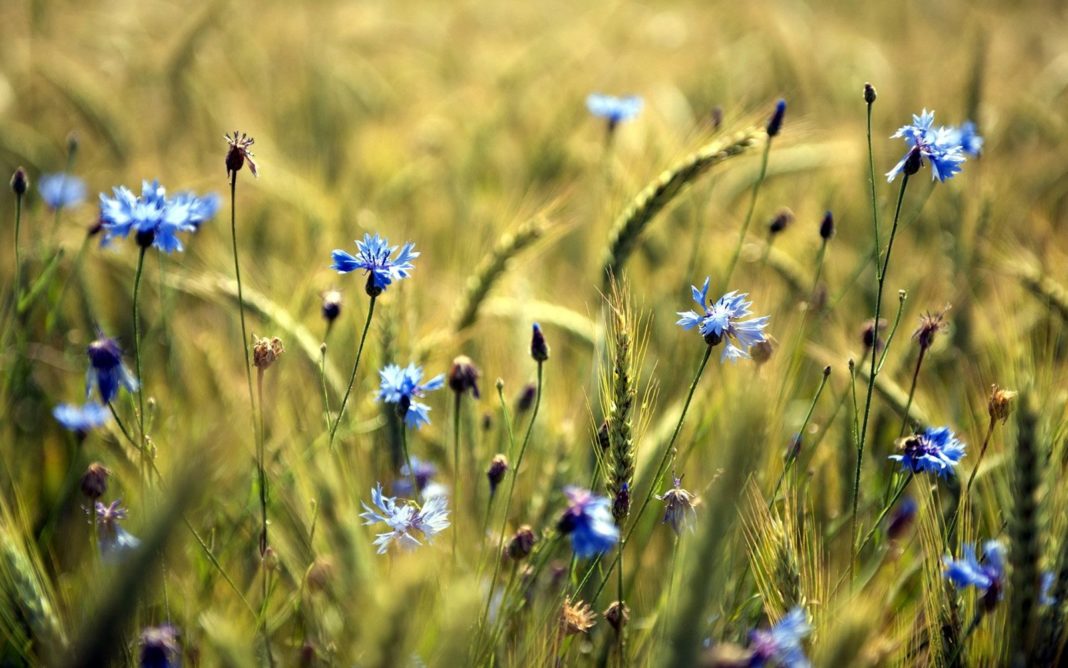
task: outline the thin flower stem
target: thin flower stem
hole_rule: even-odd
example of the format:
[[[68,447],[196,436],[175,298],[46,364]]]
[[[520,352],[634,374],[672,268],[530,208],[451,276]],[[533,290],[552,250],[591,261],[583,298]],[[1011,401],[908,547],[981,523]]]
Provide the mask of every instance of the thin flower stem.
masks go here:
[[[320,366],[320,374],[321,388],[326,425],[327,430],[331,428],[329,398],[325,373],[325,369],[327,349],[325,344],[321,347]]]
[[[454,514],[452,537],[452,555],[454,562],[456,557],[460,498],[460,482],[461,478],[460,469],[460,414],[462,393],[456,392],[455,396],[453,416],[454,465],[453,472],[454,482],[453,480],[456,511]]]
[[[259,418],[257,436],[257,462],[259,481],[259,497],[261,512],[261,534],[259,544],[260,556],[263,557],[268,546],[268,485],[265,467],[265,441],[264,418],[263,389],[263,369],[258,369],[257,376],[257,395],[259,410]],[[264,585],[264,596],[266,600],[266,579]]]
[[[904,196],[909,179],[908,173],[903,178],[898,198],[886,253],[881,272],[877,258],[875,263],[877,274],[877,289],[875,311],[873,323],[874,331],[874,337],[864,412],[860,432],[860,445],[858,449],[857,475],[854,481],[853,518],[852,525],[856,527],[856,516],[858,504],[859,486],[859,475],[861,470],[871,409],[871,402],[878,372],[876,361],[877,357],[874,344],[878,337],[878,326],[882,303],[882,298],[886,276],[894,240],[898,226]],[[857,540],[854,534],[853,541]]]
[[[402,449],[409,475],[412,495],[414,500],[418,501],[420,491],[418,487],[416,475],[409,454],[407,434],[407,425],[404,424],[404,420],[402,415],[401,420],[401,441]]]
[[[889,331],[886,340],[883,345],[883,347],[876,370],[877,374],[881,372],[886,360],[890,346],[899,327],[904,308],[907,298],[907,293],[904,289],[899,292],[899,305],[894,322]]]
[[[767,169],[772,137],[769,136],[765,144],[759,175],[753,187],[746,216],[743,222],[737,243],[735,248],[723,283],[729,288],[729,283],[738,260],[740,256],[746,234],[754,213],[760,188],[765,180]]]
[[[917,385],[920,369],[926,353],[926,348],[921,347],[914,370],[905,409],[902,418],[902,423],[899,432],[899,438],[903,437],[908,426],[909,418],[909,414]]]
[[[141,246],[134,281],[133,302],[134,347],[135,353],[136,374],[138,385],[138,418],[140,449],[140,487],[143,500],[145,496],[146,460],[147,441],[145,434],[145,425],[144,398],[145,384],[142,371],[139,295],[146,248]]]
[[[821,381],[810,405],[809,409],[798,433],[799,441],[803,436],[814,412],[816,406],[829,377],[830,373],[822,373]],[[782,473],[779,478],[774,491],[769,501],[768,506],[769,510],[773,505],[778,494],[785,477],[788,473],[799,456],[799,452],[794,452],[787,460]],[[794,446],[793,443],[790,444],[791,450]]]
[[[347,402],[354,384],[359,364],[366,339],[372,319],[377,298],[377,296],[371,296],[368,309],[368,313],[357,350],[356,356],[348,384],[340,406],[338,416],[331,429],[329,443],[331,449],[332,449],[338,427],[343,417]]]
[[[880,245],[879,233],[878,210],[872,137],[872,110],[873,102],[867,102],[867,140],[869,171],[869,180],[871,195],[872,217],[874,237],[875,243],[873,249],[873,259],[878,277],[879,276],[878,257]]]
[[[992,416],[989,423],[975,466],[970,473],[963,497],[964,499],[968,499],[972,485],[991,439],[996,423],[996,418]]]
[[[17,305],[21,296],[21,267],[20,234],[22,211],[23,194],[19,193],[16,197],[15,224],[14,231],[15,274],[14,285],[15,304]]]
[[[916,474],[910,472],[900,485],[890,500],[884,507],[874,522],[872,527],[866,535],[864,539],[854,552],[855,556],[859,554],[870,542],[878,530],[883,520],[891,509],[898,501]]]
[[[231,204],[231,227],[235,275],[237,284],[242,340],[242,350],[244,355],[249,401],[252,412],[253,428],[255,432],[255,400],[254,402],[249,345],[249,339],[246,326],[245,309],[243,297],[243,291],[238,254],[236,223],[236,193],[237,171],[232,171],[230,184]]]

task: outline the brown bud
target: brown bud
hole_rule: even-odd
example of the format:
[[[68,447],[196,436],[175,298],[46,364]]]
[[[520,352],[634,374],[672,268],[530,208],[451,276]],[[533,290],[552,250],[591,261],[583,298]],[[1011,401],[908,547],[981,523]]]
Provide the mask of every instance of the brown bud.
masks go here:
[[[871,105],[877,98],[877,93],[875,87],[870,84],[866,82],[864,85],[864,99],[867,104]]]
[[[506,552],[511,559],[515,561],[521,561],[530,555],[537,540],[535,533],[529,525],[521,525],[510,540],[506,548]]]
[[[464,355],[460,355],[454,359],[447,377],[449,387],[458,395],[470,390],[473,396],[477,399],[480,395],[477,382],[481,375],[479,370],[470,358]]]
[[[497,487],[504,478],[508,470],[509,466],[507,459],[503,454],[497,454],[492,459],[486,473],[490,486],[491,496],[495,493]]]
[[[310,590],[314,592],[320,592],[326,590],[333,579],[334,575],[334,563],[327,557],[317,557],[313,563],[307,574],[306,579],[307,584]]]
[[[561,628],[565,636],[588,632],[596,623],[596,614],[588,603],[580,600],[574,604],[568,596],[564,602],[561,613]]]
[[[765,340],[758,342],[751,346],[750,351],[751,358],[758,366],[764,364],[769,361],[774,351],[775,347],[774,341],[770,337],[766,337]]]
[[[279,338],[275,337],[270,339],[254,337],[253,354],[253,365],[262,372],[269,368],[285,350],[283,343]]]
[[[1013,399],[1017,396],[1017,392],[1003,389],[996,384],[992,385],[991,393],[988,404],[988,410],[991,420],[1005,422],[1009,416],[1012,408],[1011,403]]]
[[[618,633],[626,625],[629,620],[629,609],[625,602],[619,601],[613,601],[603,613],[604,618],[613,628]]]
[[[83,494],[89,499],[94,501],[104,495],[107,490],[107,482],[111,472],[102,464],[98,462],[93,462],[89,466],[81,478],[80,483],[80,487]]]

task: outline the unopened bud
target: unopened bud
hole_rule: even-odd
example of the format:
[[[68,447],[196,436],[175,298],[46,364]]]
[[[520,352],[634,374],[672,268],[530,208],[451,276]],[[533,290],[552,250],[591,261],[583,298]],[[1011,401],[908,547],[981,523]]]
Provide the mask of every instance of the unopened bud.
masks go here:
[[[865,102],[870,105],[875,101],[877,97],[877,93],[875,88],[869,83],[865,83],[864,86],[863,94]]]
[[[495,493],[496,489],[505,476],[509,467],[507,459],[503,454],[497,454],[492,459],[486,474],[489,481],[491,496]]]
[[[107,490],[107,484],[110,472],[104,465],[98,462],[93,462],[89,466],[81,478],[80,483],[80,488],[83,494],[88,498],[93,501],[103,496]]]

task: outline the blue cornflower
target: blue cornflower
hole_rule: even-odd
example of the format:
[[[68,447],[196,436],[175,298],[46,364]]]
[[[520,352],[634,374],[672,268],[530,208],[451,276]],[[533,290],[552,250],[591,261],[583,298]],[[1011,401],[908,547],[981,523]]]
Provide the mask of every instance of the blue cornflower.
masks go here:
[[[84,201],[86,193],[86,184],[79,178],[61,173],[42,175],[38,183],[38,189],[42,199],[50,209],[55,210],[76,206]]]
[[[121,505],[121,500],[116,500],[107,506],[99,501],[95,503],[96,525],[98,530],[99,546],[103,561],[114,562],[119,560],[128,553],[136,549],[140,544],[140,540],[120,527],[119,521],[127,519],[127,512]]]
[[[569,505],[558,522],[557,527],[562,534],[570,534],[573,551],[578,558],[587,558],[607,552],[619,539],[619,529],[616,525],[611,510],[611,501],[606,497],[594,495],[591,491],[570,485],[563,490],[568,499]]]
[[[395,258],[391,257],[398,250],[397,246],[389,246],[388,240],[377,234],[365,234],[363,241],[356,240],[358,252],[356,257],[343,250],[335,249],[332,253],[332,268],[342,274],[361,269],[367,272],[368,278],[366,289],[369,295],[376,296],[382,292],[395,281],[407,278],[414,267],[412,260],[421,254],[414,251],[414,244],[410,242],[401,247]]]
[[[148,627],[141,632],[140,639],[141,650],[139,668],[179,668],[181,664],[181,649],[178,639],[180,634],[176,627],[165,623],[158,627]]]
[[[53,416],[63,427],[81,436],[85,435],[94,428],[101,426],[107,421],[109,413],[105,407],[95,402],[90,402],[82,406],[67,404],[57,405],[53,411]]]
[[[165,188],[157,181],[142,181],[142,194],[138,198],[126,186],[119,186],[113,189],[114,197],[100,193],[101,222],[105,235],[101,245],[107,245],[116,237],[126,238],[132,230],[140,247],[153,246],[164,252],[182,251],[184,247],[177,235],[178,232],[195,232],[203,222],[213,216],[219,207],[218,195],[212,194],[202,199],[191,193],[182,193],[172,199],[167,199]]]
[[[709,345],[716,345],[725,340],[726,344],[721,359],[734,361],[740,358],[750,358],[749,349],[752,345],[768,340],[763,332],[770,318],[765,316],[745,320],[741,320],[750,314],[751,302],[746,299],[748,293],[729,292],[710,305],[708,300],[709,278],[706,278],[702,288],[691,286],[693,299],[701,308],[701,312],[690,311],[677,313],[680,317],[676,324],[687,330],[697,327]]]
[[[418,532],[429,544],[436,535],[451,525],[448,520],[447,497],[443,495],[437,495],[427,498],[421,507],[412,501],[401,499],[399,504],[396,497],[388,497],[383,494],[380,483],[372,491],[372,501],[376,509],[362,503],[365,510],[360,516],[364,521],[365,527],[383,522],[389,527],[389,531],[378,534],[373,544],[377,546],[379,554],[384,554],[393,541],[397,541],[402,547],[410,549],[422,544],[413,532]]]
[[[904,138],[910,149],[898,164],[886,174],[888,181],[893,181],[899,173],[905,171],[910,174],[915,173],[926,159],[931,163],[932,179],[944,181],[961,171],[961,164],[966,159],[958,139],[951,128],[933,126],[934,113],[924,109],[919,116],[914,115],[912,124],[901,127],[891,138]]]
[[[415,483],[420,493],[424,491],[437,473],[437,467],[431,462],[422,460],[415,456],[411,456],[411,468],[414,472]],[[407,463],[401,466],[400,472],[402,477],[393,483],[392,488],[395,493],[401,496],[413,496],[411,481],[413,476]]]
[[[914,434],[901,442],[902,454],[889,456],[890,459],[900,462],[903,468],[915,473],[932,472],[946,478],[954,472],[955,468],[965,454],[965,444],[958,440],[948,426],[938,428],[927,428],[922,434]]]
[[[429,415],[430,407],[416,400],[424,396],[425,392],[439,389],[444,386],[444,374],[439,374],[425,383],[421,383],[424,369],[413,363],[404,368],[394,364],[390,364],[380,370],[380,388],[378,399],[387,403],[396,403],[407,427],[419,429],[422,425],[430,423]]]
[[[587,108],[592,115],[606,119],[610,128],[614,128],[619,123],[636,117],[642,109],[643,101],[641,97],[632,95],[623,97],[619,97],[598,93],[590,93],[586,100]]]
[[[795,607],[769,630],[754,630],[750,632],[749,649],[753,652],[748,665],[757,668],[768,665],[786,668],[807,668],[810,664],[804,653],[800,641],[810,633],[811,628],[806,619],[804,611],[799,607]]]
[[[87,373],[87,380],[86,397],[90,396],[94,387],[97,389],[101,403],[108,404],[117,396],[120,387],[124,387],[130,392],[136,392],[139,386],[137,380],[122,361],[122,351],[115,340],[102,336],[89,345],[87,351],[90,361],[90,366]]]
[[[978,133],[976,124],[971,121],[966,121],[960,126],[950,128],[950,140],[959,145],[964,153],[973,156],[978,156],[981,154],[984,140]]]
[[[974,587],[983,593],[983,603],[988,610],[993,608],[1002,595],[1002,587],[1005,575],[1005,547],[998,541],[990,540],[983,544],[983,558],[981,562],[977,559],[974,544],[966,544],[962,546],[962,558],[955,560],[947,556],[943,559],[945,567],[944,576],[959,588]]]
[[[1055,574],[1051,571],[1044,571],[1041,577],[1039,600],[1039,604],[1043,606],[1052,606],[1058,601],[1052,594],[1053,587],[1055,583]]]

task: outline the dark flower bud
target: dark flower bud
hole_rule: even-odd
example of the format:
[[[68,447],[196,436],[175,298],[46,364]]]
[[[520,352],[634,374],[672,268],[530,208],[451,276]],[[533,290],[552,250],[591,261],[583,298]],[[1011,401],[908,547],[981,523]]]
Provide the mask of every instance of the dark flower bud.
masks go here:
[[[991,584],[980,599],[981,604],[987,613],[993,612],[1002,596],[1002,583],[1000,578],[991,578]]]
[[[247,160],[253,177],[258,176],[257,167],[252,158],[254,154],[249,149],[254,143],[254,139],[245,134],[235,130],[232,136],[228,134],[224,136],[229,146],[225,160],[228,177],[236,177],[236,173],[241,170]]]
[[[507,459],[503,454],[497,454],[492,459],[486,474],[489,481],[491,496],[494,494],[498,486],[504,478],[508,470],[509,466]]]
[[[483,431],[487,431],[492,428],[493,422],[492,415],[489,413],[483,413],[481,421],[481,427]]]
[[[625,602],[619,601],[613,601],[603,613],[605,619],[617,633],[625,626],[629,620],[629,609]]]
[[[711,331],[703,337],[705,341],[708,345],[713,347],[717,345],[722,342],[722,335],[717,333],[713,331]]]
[[[136,242],[140,248],[145,249],[149,248],[152,244],[155,238],[155,230],[149,229],[147,230],[140,230],[136,232],[135,238]]]
[[[67,137],[67,142],[68,154],[71,158],[77,153],[79,146],[79,141],[77,133],[71,130]]]
[[[864,83],[864,91],[863,93],[865,102],[869,105],[873,104],[877,97],[877,93],[875,88],[869,83]]]
[[[528,383],[522,390],[516,402],[516,409],[517,413],[523,413],[531,409],[534,403],[537,393],[537,386],[533,383]]]
[[[717,105],[710,111],[710,119],[713,131],[718,130],[722,125],[724,114],[722,107]]]
[[[597,442],[602,451],[607,451],[610,446],[610,425],[608,419],[605,418],[598,429],[597,434]]]
[[[767,133],[769,137],[773,137],[780,133],[786,108],[786,103],[784,99],[780,99],[776,104],[773,114],[767,125]]]
[[[888,322],[884,319],[880,317],[877,327],[873,319],[868,319],[865,323],[861,331],[861,339],[866,351],[874,347],[879,352],[883,346],[883,342],[878,333],[886,329]]]
[[[923,164],[921,149],[917,146],[912,149],[908,155],[903,170],[905,175],[910,176],[915,174],[919,171]]]
[[[29,180],[25,170],[20,166],[15,171],[10,181],[10,185],[16,196],[20,197],[25,194],[29,186]]]
[[[469,390],[476,399],[480,397],[480,393],[477,382],[480,377],[480,372],[471,359],[463,354],[454,359],[447,377],[449,386],[458,396]]]
[[[891,517],[887,526],[887,535],[890,540],[896,540],[906,533],[912,525],[918,510],[918,503],[911,497],[905,497],[898,505],[895,509]]]
[[[110,472],[104,465],[98,462],[93,462],[89,466],[81,478],[80,483],[80,488],[83,494],[92,501],[95,501],[104,495],[107,490],[107,484]]]
[[[802,436],[798,433],[791,438],[783,458],[788,462],[795,460],[801,451],[802,445]]]
[[[140,638],[140,666],[178,666],[181,652],[178,640],[179,633],[176,628],[168,624],[157,627],[149,627],[142,631]]]
[[[373,297],[379,296],[384,290],[375,283],[375,275],[369,272],[365,286],[365,291],[368,296]]]
[[[532,328],[531,351],[531,355],[534,360],[540,363],[547,361],[549,357],[550,350],[539,323],[534,323]]]
[[[949,307],[948,305],[941,312],[934,314],[928,313],[921,317],[921,321],[920,325],[914,333],[912,338],[916,339],[921,350],[927,350],[932,346],[938,333],[946,329],[946,324],[944,320],[945,314]]]
[[[341,312],[341,293],[336,290],[328,290],[322,294],[322,315],[327,322],[331,323],[338,318]]]
[[[530,555],[537,540],[534,532],[529,525],[521,525],[509,542],[507,543],[506,550],[508,557],[515,561],[521,561]]]
[[[768,225],[770,235],[774,236],[784,231],[794,220],[794,213],[788,208],[784,207],[777,212]]]
[[[835,225],[832,212],[828,210],[825,213],[820,223],[819,232],[821,239],[828,240],[835,234]]]
[[[496,381],[495,382],[495,386],[498,391],[499,391],[503,390],[504,386],[504,382],[502,378],[498,377]]]
[[[316,665],[317,653],[315,645],[310,640],[306,640],[303,644],[300,651],[300,665],[302,668]]]
[[[92,237],[96,236],[103,231],[104,220],[98,218],[93,224],[88,227],[87,232],[87,237]]]

